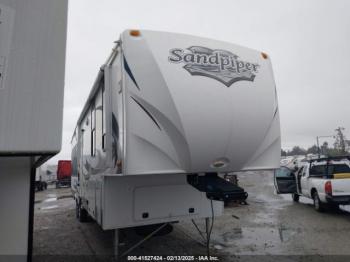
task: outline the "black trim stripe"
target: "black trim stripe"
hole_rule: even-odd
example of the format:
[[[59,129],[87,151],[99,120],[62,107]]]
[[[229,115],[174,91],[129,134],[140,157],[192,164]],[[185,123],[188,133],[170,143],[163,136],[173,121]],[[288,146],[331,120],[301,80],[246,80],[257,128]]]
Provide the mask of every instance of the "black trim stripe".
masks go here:
[[[151,113],[147,111],[145,107],[133,97],[131,96],[132,99],[140,106],[151,119],[156,125],[159,129],[160,131],[161,129],[161,127],[160,126],[155,119],[151,114]]]
[[[132,80],[136,86],[139,91],[140,89],[137,83],[135,78],[134,77],[128,64],[126,60],[125,56],[123,56],[124,62],[124,67],[129,76]]]

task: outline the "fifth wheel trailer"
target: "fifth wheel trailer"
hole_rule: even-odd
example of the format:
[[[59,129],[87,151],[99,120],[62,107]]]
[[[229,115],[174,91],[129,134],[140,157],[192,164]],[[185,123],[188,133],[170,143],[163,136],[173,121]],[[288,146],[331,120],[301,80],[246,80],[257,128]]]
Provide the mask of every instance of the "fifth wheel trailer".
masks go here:
[[[0,259],[22,261],[31,260],[31,251],[34,196],[35,168],[47,159],[60,151],[61,145],[63,101],[67,14],[67,0],[0,0],[0,211]],[[16,255],[16,257],[10,257],[5,255]]]
[[[73,168],[72,187],[75,193],[78,215],[82,218],[89,214],[105,230],[171,222],[187,219],[206,218],[223,213],[223,201],[218,201],[236,196],[217,174],[235,171],[250,170],[275,169],[279,167],[280,153],[280,135],[279,116],[276,91],[269,57],[264,53],[229,43],[189,35],[141,30],[125,30],[105,64],[101,67],[87,101],[80,116],[72,138],[72,162]]]

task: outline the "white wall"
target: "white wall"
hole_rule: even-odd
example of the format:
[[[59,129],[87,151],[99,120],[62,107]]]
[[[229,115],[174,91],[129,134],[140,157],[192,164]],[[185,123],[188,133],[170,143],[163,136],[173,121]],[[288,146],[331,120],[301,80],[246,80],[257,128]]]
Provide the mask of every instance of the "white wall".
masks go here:
[[[22,255],[27,255],[28,235],[28,231],[30,184],[30,157],[14,157],[12,158],[0,157],[0,255],[7,255],[11,254]],[[26,256],[23,256],[23,261],[26,261]]]
[[[0,0],[0,69],[2,73],[0,91],[0,153],[59,152],[61,144],[65,58],[67,15],[67,0],[33,0],[29,1],[17,0]]]

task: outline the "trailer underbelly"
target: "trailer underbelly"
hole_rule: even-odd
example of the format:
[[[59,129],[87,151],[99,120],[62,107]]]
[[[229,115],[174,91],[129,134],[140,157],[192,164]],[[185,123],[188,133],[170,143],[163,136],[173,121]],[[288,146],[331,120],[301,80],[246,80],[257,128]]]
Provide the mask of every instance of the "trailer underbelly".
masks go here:
[[[186,181],[186,175],[159,175],[125,176],[105,175],[99,180],[102,186],[96,186],[97,190],[95,195],[96,211],[96,217],[100,215],[100,222],[97,220],[104,230],[131,227],[176,221],[182,220],[208,217],[212,216],[211,202],[206,197],[205,193],[200,192],[191,186]],[[213,209],[216,216],[221,215],[223,211],[223,202],[213,201]]]

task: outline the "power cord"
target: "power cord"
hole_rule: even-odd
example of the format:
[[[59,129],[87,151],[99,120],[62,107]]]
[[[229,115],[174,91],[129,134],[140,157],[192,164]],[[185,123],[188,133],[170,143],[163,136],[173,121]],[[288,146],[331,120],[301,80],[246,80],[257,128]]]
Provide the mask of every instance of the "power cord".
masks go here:
[[[210,254],[210,240],[213,227],[214,221],[214,212],[213,205],[213,201],[212,199],[210,200],[211,206],[212,216],[210,229],[209,232],[207,227],[206,226],[207,240],[207,255],[209,258]]]

